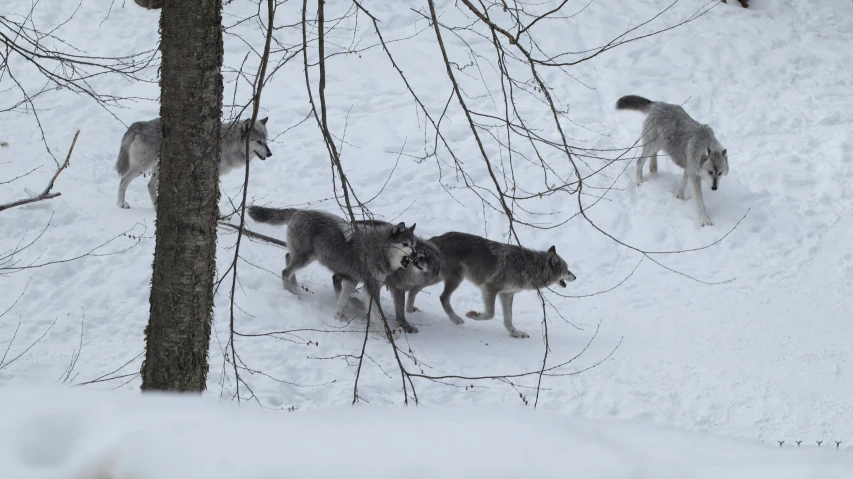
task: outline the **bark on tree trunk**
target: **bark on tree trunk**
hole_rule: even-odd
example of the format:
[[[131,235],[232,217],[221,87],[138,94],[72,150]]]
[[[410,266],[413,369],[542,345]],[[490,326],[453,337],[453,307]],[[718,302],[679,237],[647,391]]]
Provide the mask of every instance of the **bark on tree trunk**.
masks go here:
[[[146,355],[141,370],[143,390],[202,391],[206,388],[209,344],[212,317],[214,281],[222,100],[223,84],[221,73],[223,46],[221,27],[222,0],[165,0],[161,13],[161,111],[163,138],[160,154],[159,193],[157,204],[156,240],[150,300],[150,316],[146,332]]]

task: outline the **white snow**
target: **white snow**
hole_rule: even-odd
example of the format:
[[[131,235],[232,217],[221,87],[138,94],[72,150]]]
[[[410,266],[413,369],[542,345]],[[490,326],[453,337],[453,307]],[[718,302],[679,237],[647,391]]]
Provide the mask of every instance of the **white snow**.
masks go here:
[[[72,392],[38,388],[17,390],[0,398],[0,409],[17,413],[0,416],[0,462],[4,467],[4,477],[20,479],[55,478],[83,479],[298,478],[365,477],[378,478],[493,478],[534,477],[541,478],[594,477],[604,479],[730,478],[739,479],[847,478],[853,465],[853,454],[818,448],[788,449],[682,431],[666,426],[651,427],[630,421],[574,419],[558,413],[519,408],[455,406],[409,409],[395,407],[333,408],[321,411],[289,413],[239,409],[217,405],[203,399],[115,393]]]
[[[37,268],[0,278],[0,313],[21,298],[0,322],[0,352],[14,339],[7,360],[18,355],[56,322],[39,343],[0,373],[3,427],[34,434],[0,449],[0,464],[23,468],[20,477],[36,477],[37,464],[71,464],[118,447],[121,471],[154,471],[173,462],[139,462],[150,454],[133,455],[137,446],[172,459],[184,434],[224,461],[205,463],[213,478],[227,470],[230,444],[270,475],[284,462],[299,471],[351,471],[353,464],[371,461],[371,474],[460,475],[474,466],[538,477],[607,466],[613,477],[749,477],[752,465],[777,477],[829,477],[842,460],[829,454],[766,451],[752,441],[853,442],[853,321],[853,240],[851,181],[853,177],[853,3],[846,0],[753,0],[747,10],[732,1],[677,29],[616,48],[566,71],[542,70],[568,115],[562,124],[574,145],[609,150],[634,144],[641,130],[642,115],[614,110],[615,99],[628,93],[680,104],[696,119],[712,126],[729,153],[730,169],[717,192],[704,192],[713,227],[699,228],[693,204],[673,197],[681,171],[661,157],[661,173],[638,188],[633,183],[633,163],[616,162],[589,185],[612,189],[588,213],[603,230],[638,248],[669,251],[698,248],[728,236],[712,248],[683,254],[652,256],[675,274],[600,234],[580,217],[549,231],[519,226],[519,236],[529,248],[555,247],[579,279],[559,293],[584,296],[614,287],[640,263],[632,277],[609,293],[574,299],[545,293],[558,312],[549,307],[549,366],[578,355],[601,325],[588,351],[560,372],[571,373],[607,361],[576,376],[544,376],[538,411],[530,414],[537,377],[500,381],[414,381],[423,409],[385,407],[403,404],[401,382],[388,341],[371,333],[359,393],[376,410],[332,411],[353,401],[353,355],[360,353],[364,332],[360,319],[346,326],[334,320],[331,275],[316,263],[298,276],[309,290],[298,300],[280,288],[285,250],[244,241],[239,268],[237,331],[249,334],[301,330],[279,336],[237,337],[237,348],[248,371],[240,372],[256,396],[243,406],[298,410],[230,422],[210,407],[197,411],[192,401],[167,406],[114,394],[69,395],[48,392],[25,414],[9,404],[34,397],[9,393],[15,386],[60,383],[74,355],[80,353],[67,384],[119,377],[82,386],[87,389],[138,390],[153,252],[154,214],[142,178],[128,188],[129,211],[114,205],[118,179],[112,168],[125,126],[87,98],[60,91],[37,98],[48,146],[62,158],[77,128],[82,131],[71,161],[54,186],[63,196],[0,213],[0,252],[44,234],[19,260],[38,264],[79,255],[130,229],[98,252],[128,251]],[[455,229],[504,240],[507,222],[466,190],[443,147],[440,160],[414,161],[432,145],[433,134],[380,47],[330,59],[327,92],[331,129],[341,139],[344,168],[362,200],[382,192],[369,206],[380,218],[414,222],[425,238]],[[419,361],[409,369],[436,375],[479,376],[537,371],[543,362],[542,309],[535,293],[517,295],[514,324],[532,335],[526,340],[510,338],[499,320],[453,326],[438,304],[439,284],[418,296],[419,312],[408,316],[421,332],[398,340]],[[270,117],[272,159],[252,162],[249,196],[256,204],[336,210],[329,160],[313,118],[300,123],[310,111],[300,57],[275,75],[263,94],[261,115]],[[432,115],[440,116],[451,91],[432,30],[416,11],[427,2],[374,0],[363,3],[377,18],[397,62]],[[126,3],[83,1],[77,15],[54,33],[91,55],[121,55],[157,47],[158,15]],[[539,23],[536,35],[547,52],[589,50],[667,8],[670,0],[597,0],[591,3],[570,1],[566,10],[579,15]],[[54,170],[32,115],[0,112],[0,182],[42,165],[34,174],[0,187],[0,203],[43,189]],[[217,296],[206,399],[229,401],[235,390],[233,372],[222,356],[228,337],[228,293],[224,286]],[[456,100],[441,126],[474,184],[494,188]],[[126,124],[158,115],[157,86],[108,76],[93,79],[94,87],[114,95],[144,98],[114,112]],[[500,116],[503,104],[492,67],[484,59],[458,74],[475,109]],[[524,219],[556,225],[578,212],[576,197],[557,195],[524,203]],[[344,29],[328,34],[335,48],[376,44],[371,24],[361,15],[356,33]],[[34,24],[47,30],[64,22],[77,2],[53,2],[35,9]],[[705,4],[704,0],[682,0],[642,30],[646,32],[679,23]],[[536,192],[543,186],[542,168],[515,156],[513,163],[518,184]],[[528,96],[520,104],[532,125],[554,137],[549,112]],[[466,283],[452,297],[457,312],[480,308],[480,291]],[[230,34],[225,38],[226,66],[238,68],[249,48]],[[222,230],[218,252],[219,273],[227,270],[236,236]],[[55,436],[58,449],[27,461],[41,435]],[[459,39],[445,31],[452,57],[461,66],[471,61]],[[283,23],[299,22],[301,2],[286,2],[277,13]],[[488,154],[501,170],[510,164],[493,139],[484,134]],[[41,78],[16,60],[19,81],[36,91]],[[240,0],[227,7],[226,24],[257,8]],[[453,1],[436,5],[448,24],[464,23]],[[223,193],[237,195],[243,176],[233,172],[223,178]],[[257,48],[263,40],[256,23],[236,28]],[[6,0],[0,11],[26,14],[30,0]],[[559,174],[567,177],[571,166],[554,151],[545,152]],[[464,38],[483,55],[492,55],[489,40],[469,35]],[[327,2],[328,18],[343,15],[350,3]],[[249,223],[249,228],[282,238],[286,230]],[[228,72],[225,103],[232,103],[234,73]],[[174,435],[152,432],[161,423],[175,424]],[[139,426],[144,436],[111,442]],[[122,400],[138,404],[139,414],[123,412]],[[697,432],[740,438],[741,442],[697,436]],[[66,445],[85,435],[79,456]],[[281,30],[282,39],[295,43],[296,31]],[[377,429],[364,440],[357,431],[368,425]],[[178,418],[186,414],[188,427],[181,433]],[[387,457],[395,458],[387,470],[377,466]],[[57,420],[57,428],[32,424]],[[249,96],[241,84],[238,104]],[[500,425],[518,436],[497,434]],[[529,458],[550,455],[550,464]]]

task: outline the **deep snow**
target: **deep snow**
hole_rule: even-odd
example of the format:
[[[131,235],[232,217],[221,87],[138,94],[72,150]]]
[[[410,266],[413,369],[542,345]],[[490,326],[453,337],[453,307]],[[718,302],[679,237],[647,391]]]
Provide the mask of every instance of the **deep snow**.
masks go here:
[[[797,450],[680,431],[668,426],[651,427],[631,421],[595,420],[566,417],[557,413],[502,407],[441,406],[437,408],[404,409],[399,407],[341,408],[295,413],[237,410],[199,399],[132,395],[127,393],[100,394],[25,388],[1,397],[0,407],[18,414],[0,416],[0,464],[4,464],[4,477],[20,479],[61,478],[75,479],[300,478],[360,477],[383,478],[495,478],[532,477],[543,478],[590,477],[605,479],[700,479],[711,478],[752,479],[847,478],[853,465],[853,454],[808,446]]]
[[[630,146],[640,133],[642,116],[612,108],[618,96],[631,93],[683,105],[698,120],[711,125],[729,153],[731,171],[718,192],[704,194],[715,227],[698,228],[692,204],[674,199],[680,172],[663,157],[659,176],[635,188],[632,169],[618,161],[592,184],[615,187],[589,213],[598,225],[623,241],[645,249],[676,250],[700,247],[721,238],[746,214],[741,224],[720,244],[698,252],[653,257],[670,268],[717,285],[699,283],[643,260],[633,276],[610,293],[575,299],[547,295],[566,321],[550,310],[550,365],[572,358],[587,344],[600,321],[601,331],[591,347],[565,373],[591,366],[622,344],[604,364],[576,376],[544,378],[539,408],[587,418],[637,419],[761,441],[853,440],[853,359],[851,307],[851,162],[853,3],[840,0],[753,0],[749,9],[721,4],[694,22],[661,35],[630,43],[568,70],[574,79],[552,69],[545,78],[569,112],[564,126],[575,144],[606,149]],[[16,355],[57,322],[38,345],[0,373],[2,386],[57,382],[77,350],[83,321],[82,349],[72,384],[92,380],[120,368],[115,377],[137,373],[141,359],[153,247],[154,215],[142,178],[128,188],[129,211],[114,205],[118,179],[112,168],[124,125],[85,98],[55,91],[38,99],[50,149],[63,156],[76,129],[82,130],[69,168],[57,181],[58,198],[1,213],[0,251],[37,234],[53,215],[46,233],[21,259],[42,262],[78,255],[127,230],[142,239],[127,252],[45,267],[0,278],[0,312],[25,293],[0,323],[0,347],[8,344],[21,320],[9,357]],[[448,162],[410,158],[423,152],[423,120],[380,48],[330,60],[327,98],[332,129],[344,139],[343,164],[361,198],[372,198],[390,180],[370,207],[380,217],[415,222],[424,237],[455,229],[503,240],[507,223],[466,190]],[[242,373],[264,407],[305,410],[349,404],[354,370],[346,358],[322,359],[361,351],[362,322],[344,327],[334,320],[330,273],[315,264],[299,276],[309,291],[299,301],[281,290],[279,275],[285,251],[250,241],[243,246],[241,265],[236,328],[243,333],[308,329],[282,337],[239,337],[236,345],[247,367],[265,374]],[[410,319],[422,332],[400,340],[427,373],[476,376],[537,370],[542,362],[541,307],[534,293],[518,295],[515,305],[515,326],[532,334],[529,340],[510,339],[499,321],[451,325],[437,302],[437,285],[422,293]],[[313,119],[299,124],[310,111],[299,61],[279,72],[264,93],[262,116],[270,116],[273,158],[252,164],[250,196],[258,205],[307,205],[335,212],[329,161]],[[554,230],[518,229],[525,245],[543,249],[554,244],[578,278],[564,293],[581,296],[610,288],[624,279],[642,259],[576,218]],[[394,56],[424,102],[437,116],[451,92],[431,31],[416,12],[425,2],[405,2],[365,2],[384,30]],[[55,32],[89,54],[124,54],[156,47],[158,13],[141,10],[129,1],[124,7],[85,0],[76,17]],[[541,23],[537,35],[549,51],[590,49],[667,7],[668,1],[596,0],[575,17]],[[0,181],[44,164],[34,175],[0,187],[0,202],[43,189],[53,170],[31,115],[1,114]],[[504,383],[415,383],[423,405],[498,403],[523,409],[522,394],[530,401],[536,378],[525,378],[516,389]],[[399,380],[387,341],[372,334],[359,393],[372,405],[403,403]],[[224,367],[222,351],[227,340],[228,293],[217,295],[208,395],[228,398],[235,388],[230,366]],[[491,186],[475,144],[454,100],[443,130],[478,186]],[[542,221],[557,224],[577,211],[576,198],[563,195],[525,204],[534,211],[552,213]],[[116,95],[157,98],[157,86],[107,77],[93,84]],[[664,28],[692,15],[705,2],[683,0],[646,29]],[[45,28],[59,25],[77,5],[61,2],[37,10],[36,24]],[[126,124],[158,115],[156,101],[136,101],[115,113]],[[474,73],[463,80],[477,108],[499,112]],[[355,37],[348,31],[329,35],[341,45],[376,43],[364,16]],[[468,283],[453,296],[458,312],[480,307],[480,293]],[[226,36],[226,64],[236,69],[248,49],[242,41]],[[541,186],[540,169],[519,161],[515,173],[528,188]],[[218,252],[220,273],[230,261],[234,236],[223,231]],[[140,380],[130,376],[85,387],[137,389]],[[243,176],[234,172],[222,179],[225,193],[236,195]],[[469,62],[457,39],[446,33],[455,61]],[[452,2],[438,2],[447,22],[461,22]],[[546,111],[527,103],[536,126],[548,127]],[[24,13],[31,2],[8,0],[1,10]],[[296,21],[299,5],[283,4],[279,17]],[[121,237],[104,251],[117,251],[134,244],[137,239]],[[241,29],[256,46],[262,41],[255,25]],[[261,233],[283,236],[284,229],[249,224]],[[226,22],[247,7],[238,1],[229,6]],[[32,71],[20,70],[19,81],[38,85]],[[472,45],[490,54],[488,41],[468,37]],[[569,167],[555,155],[551,157],[564,174]],[[497,163],[501,157],[492,141],[489,152]]]

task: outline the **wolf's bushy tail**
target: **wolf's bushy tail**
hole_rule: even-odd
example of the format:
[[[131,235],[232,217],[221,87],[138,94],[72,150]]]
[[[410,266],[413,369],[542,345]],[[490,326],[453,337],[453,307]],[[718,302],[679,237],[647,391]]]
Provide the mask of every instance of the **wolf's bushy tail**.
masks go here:
[[[286,224],[297,210],[292,208],[282,208],[284,209],[262,207],[260,206],[250,206],[248,209],[249,216],[255,221],[262,223],[266,223],[278,225],[282,224]]]
[[[115,170],[123,177],[130,169],[129,148],[136,136],[136,132],[132,125],[124,135],[121,142],[121,145],[117,161],[115,165]]]
[[[616,102],[616,110],[632,110],[647,113],[654,102],[643,97],[635,95],[628,95],[622,97]]]

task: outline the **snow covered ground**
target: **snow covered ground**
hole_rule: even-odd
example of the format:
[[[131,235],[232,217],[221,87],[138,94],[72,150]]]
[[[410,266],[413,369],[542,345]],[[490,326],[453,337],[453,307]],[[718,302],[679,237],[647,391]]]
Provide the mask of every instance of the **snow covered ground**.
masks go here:
[[[0,462],[4,467],[4,477],[20,479],[62,478],[77,479],[298,478],[360,477],[383,478],[488,478],[533,477],[542,478],[593,477],[605,479],[709,479],[713,478],[754,479],[847,478],[853,465],[853,454],[812,447],[797,450],[680,431],[668,426],[653,427],[631,421],[595,420],[568,417],[555,413],[520,408],[455,406],[412,409],[394,407],[338,408],[294,414],[223,407],[198,398],[152,397],[126,393],[59,392],[47,389],[24,389],[0,397],[0,408],[18,413],[0,416]]]
[[[731,2],[680,28],[616,48],[564,72],[549,69],[545,78],[569,114],[563,125],[574,144],[603,149],[631,146],[641,131],[641,114],[614,111],[616,98],[629,93],[683,105],[694,118],[711,125],[729,152],[730,172],[717,192],[704,194],[714,227],[698,228],[692,206],[673,197],[681,173],[663,158],[659,175],[638,188],[625,162],[614,163],[592,185],[615,186],[589,213],[599,226],[622,241],[647,250],[679,250],[700,247],[722,238],[746,214],[739,226],[717,246],[696,252],[652,257],[666,266],[714,286],[669,271],[598,233],[579,217],[551,231],[519,227],[520,239],[531,248],[555,247],[579,279],[562,292],[579,297],[614,287],[640,265],[626,282],[609,293],[574,299],[545,294],[560,314],[549,308],[550,365],[578,355],[601,324],[593,345],[563,372],[575,372],[610,358],[581,375],[545,377],[538,408],[550,411],[532,419],[524,411],[507,412],[506,426],[520,428],[533,419],[570,450],[585,444],[614,454],[615,475],[647,466],[648,477],[673,477],[689,455],[652,457],[617,438],[623,426],[563,419],[565,415],[594,419],[619,418],[763,441],[853,441],[853,324],[848,316],[853,296],[853,224],[851,202],[853,102],[853,4],[846,0],[752,0],[749,10]],[[0,251],[35,237],[51,221],[44,235],[20,259],[37,263],[77,256],[130,229],[100,252],[128,251],[44,267],[0,278],[0,312],[16,303],[0,323],[0,351],[14,338],[7,360],[19,354],[56,322],[36,347],[0,372],[1,386],[60,382],[74,355],[80,353],[68,384],[115,377],[84,388],[137,390],[151,271],[154,216],[142,178],[128,188],[129,211],[115,206],[116,176],[112,167],[125,126],[87,98],[54,91],[38,99],[47,143],[61,157],[78,128],[82,131],[68,170],[57,181],[58,198],[1,213]],[[331,128],[343,141],[343,164],[361,199],[378,196],[370,205],[378,217],[416,223],[425,238],[455,229],[503,240],[507,224],[465,188],[446,159],[417,162],[408,155],[424,154],[424,120],[380,48],[330,59],[327,92]],[[364,326],[357,321],[345,327],[334,319],[330,273],[314,264],[299,276],[309,290],[298,300],[282,290],[279,277],[286,251],[251,241],[243,244],[236,329],[251,334],[303,329],[281,337],[237,337],[237,348],[248,369],[242,373],[263,407],[303,411],[350,404],[355,370],[347,356],[360,352]],[[427,374],[476,376],[536,371],[542,363],[541,305],[533,293],[516,296],[515,326],[532,334],[528,341],[509,338],[499,320],[456,327],[441,312],[437,285],[423,292],[410,319],[422,332],[399,339]],[[300,123],[310,111],[299,61],[279,71],[264,93],[262,116],[270,116],[273,158],[252,164],[250,199],[266,206],[306,205],[336,212],[328,157],[313,119]],[[389,47],[417,93],[436,117],[447,103],[450,89],[432,31],[415,10],[427,8],[425,1],[364,2],[381,23]],[[84,0],[77,15],[55,32],[89,54],[121,55],[156,47],[158,14],[135,7]],[[541,23],[537,34],[547,51],[583,51],[597,46],[667,8],[669,0],[596,0],[574,17]],[[36,173],[0,188],[0,203],[42,189],[53,171],[32,115],[2,113],[0,121],[0,182],[43,165]],[[424,406],[496,404],[524,410],[521,396],[531,402],[536,378],[527,376],[514,387],[499,381],[414,381]],[[403,403],[399,377],[387,340],[372,333],[359,392],[373,406]],[[227,337],[228,293],[218,293],[208,395],[228,399],[234,391],[233,373],[222,359]],[[455,100],[442,128],[476,185],[490,188],[490,178]],[[461,76],[475,108],[499,113],[501,101],[488,95],[478,75],[495,78],[483,59],[478,71]],[[563,195],[525,204],[552,225],[577,212],[576,198]],[[92,84],[113,95],[156,98],[158,86],[103,77]],[[705,1],[682,0],[642,30],[664,29],[691,16]],[[741,443],[697,442],[697,462],[720,464],[707,453],[719,445],[724,464],[739,464]],[[35,24],[47,30],[63,22],[77,5],[61,2],[36,10]],[[367,47],[377,42],[363,15],[356,34],[344,30],[329,35],[338,45]],[[157,102],[140,100],[115,113],[126,124],[158,115]],[[480,292],[467,283],[452,298],[458,312],[480,307]],[[231,35],[226,36],[226,65],[236,69],[248,50],[245,43]],[[520,183],[532,188],[541,185],[541,168],[519,161],[514,168]],[[430,412],[392,413],[381,407],[382,415],[430,428]],[[218,252],[220,273],[226,271],[235,237],[223,231]],[[548,112],[532,101],[524,105],[536,125],[547,128]],[[458,38],[446,34],[453,59],[462,65],[470,61]],[[279,8],[283,23],[298,22],[300,5],[290,2]],[[437,3],[446,23],[462,22],[452,1]],[[243,179],[239,173],[223,177],[223,192],[235,196]],[[24,13],[32,6],[28,0],[6,0],[0,11]],[[363,450],[353,431],[334,454]],[[281,434],[273,443],[303,451],[298,437]],[[251,8],[238,0],[228,7],[225,23]],[[776,453],[758,450],[759,464],[785,464]],[[18,80],[35,89],[39,77],[22,66]],[[262,41],[255,25],[238,29],[256,46]],[[468,36],[473,48],[489,53],[489,41]],[[404,448],[406,441],[370,441],[381,448]],[[474,413],[473,426],[489,425],[496,417]],[[324,416],[294,414],[277,421],[310,421]],[[249,224],[261,233],[283,236],[285,230]],[[353,424],[371,423],[372,413],[358,411]],[[329,19],[350,7],[329,2]],[[832,458],[821,455],[806,459],[832,468]],[[673,432],[668,438],[676,452],[685,441]],[[399,434],[406,428],[389,423],[375,426]],[[215,444],[206,428],[189,433]],[[566,11],[577,12],[587,3],[570,1]],[[489,153],[499,163],[503,159],[492,141]],[[570,169],[552,154],[560,174]],[[226,104],[234,89],[226,84]]]

